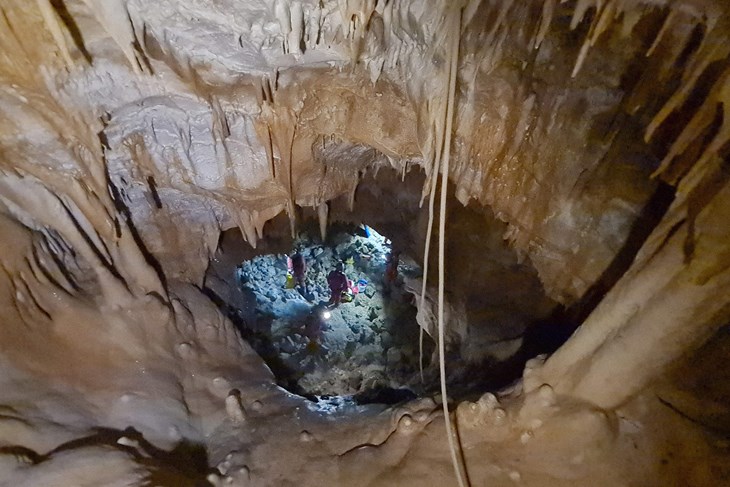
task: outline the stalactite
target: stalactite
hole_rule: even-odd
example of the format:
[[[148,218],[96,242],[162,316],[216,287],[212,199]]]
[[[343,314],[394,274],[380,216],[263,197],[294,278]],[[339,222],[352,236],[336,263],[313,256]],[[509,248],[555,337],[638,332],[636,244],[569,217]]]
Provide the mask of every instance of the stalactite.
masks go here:
[[[596,25],[595,19],[589,32],[580,48],[578,56],[575,64],[573,69],[571,73],[571,77],[575,78],[580,71],[587,57],[589,49],[593,42],[592,39],[592,33]]]
[[[205,241],[206,252],[207,256],[207,261],[211,259],[217,250],[221,232],[223,230],[219,224],[216,227],[208,229],[203,234]]]
[[[351,63],[355,64],[359,56],[359,52],[362,41],[367,31],[367,26],[375,9],[377,0],[338,0],[339,12],[342,20],[341,25],[346,26],[345,33],[345,37],[350,40],[350,57]]]
[[[554,13],[557,0],[544,0],[543,5],[540,22],[539,26],[532,43],[533,49],[539,49],[548,32]]]
[[[699,50],[695,55],[691,64],[687,69],[681,83],[680,87],[656,115],[647,127],[645,134],[645,140],[649,141],[657,129],[667,118],[667,117],[684,103],[699,79],[709,65],[716,61],[727,58],[730,53],[730,44],[721,41],[719,42],[709,34],[708,34]]]
[[[96,253],[104,259],[104,265],[120,275],[131,291],[137,295],[145,295],[153,292],[165,298],[167,294],[159,275],[148,263],[140,247],[140,243],[136,241],[130,228],[129,215],[117,215],[117,219],[121,221],[122,235],[116,235],[111,216],[103,205],[99,203],[99,198],[85,183],[77,179],[72,179],[70,184],[66,186],[65,191],[59,198],[63,203],[66,210],[72,217],[75,223],[83,232],[86,238],[94,247]],[[113,245],[106,244],[113,241]]]
[[[678,12],[673,23],[673,27],[661,36],[661,41],[656,41],[651,50],[651,54],[648,59],[646,68],[642,74],[640,80],[623,103],[626,113],[634,114],[649,102],[655,96],[657,84],[662,84],[677,76],[675,64],[685,50],[692,39],[698,20],[687,14]]]
[[[278,149],[286,177],[282,182],[288,197],[288,202],[287,206],[290,219],[292,223],[292,232],[294,232],[295,220],[295,201],[293,175],[293,148],[298,120],[297,116],[292,109],[285,109],[277,112],[277,116],[273,125],[273,139]]]
[[[714,120],[716,116],[716,106],[712,101],[710,97],[708,97],[709,102],[704,103],[697,111],[684,128],[680,134],[671,145],[666,155],[662,161],[658,169],[654,172],[653,177],[661,176],[671,184],[677,184],[679,175],[674,171],[675,175],[670,177],[668,173],[673,161],[685,151],[689,146],[699,138],[706,129]],[[709,146],[705,151],[705,154],[714,151]],[[716,86],[721,86],[722,77]],[[725,79],[730,75],[730,72],[726,72]],[[706,156],[702,155],[701,160]]]
[[[351,183],[348,192],[348,209],[350,212],[354,211],[356,190],[358,186],[359,180],[359,174]]]
[[[581,23],[585,15],[589,9],[593,4],[594,0],[578,0],[573,13],[570,24],[570,29],[573,30]],[[596,0],[600,2],[603,0]]]
[[[327,202],[322,202],[318,205],[317,210],[321,239],[324,243],[326,240],[329,208]]]
[[[301,45],[303,37],[303,29],[304,21],[301,1],[295,1],[291,8],[291,31],[289,34],[289,38],[288,43],[290,52],[297,54],[301,54]]]
[[[489,31],[484,41],[484,45],[488,47],[484,50],[481,58],[477,64],[483,70],[490,71],[497,65],[503,54],[503,45],[507,37],[509,30],[509,24],[507,21],[507,16],[514,4],[514,0],[508,0],[499,3],[499,9],[497,13],[497,18]]]
[[[56,13],[49,0],[37,0],[37,4],[39,8],[45,23],[55,42],[66,64],[69,69],[73,68],[74,63],[68,47],[64,33],[64,29],[62,28]]]
[[[296,238],[296,213],[295,204],[292,199],[288,199],[285,206],[290,225],[290,234],[292,239]]]
[[[419,136],[419,149],[422,155],[423,161],[422,165],[426,178],[425,178],[420,201],[419,206],[423,207],[423,203],[430,190],[431,185],[430,181],[433,170],[435,158],[435,146],[436,142],[434,137],[435,133],[435,128],[432,123],[433,118],[431,104],[428,100],[423,105],[422,109],[425,113],[424,117],[429,125],[425,129],[425,140],[421,141]]]
[[[257,239],[259,240],[263,238],[263,228],[267,220],[263,218],[261,214],[256,210],[252,210],[251,214],[251,218],[256,232]]]
[[[582,45],[571,76],[575,77],[580,71],[588,55],[590,48],[594,46],[603,33],[611,29],[615,22],[622,16],[620,33],[621,37],[628,37],[635,26],[646,12],[646,6],[618,0],[580,0],[575,8],[571,23],[571,29],[575,29],[584,18],[586,13],[591,7],[595,6],[596,13],[588,33]],[[684,18],[678,21],[677,19],[686,15],[686,13],[671,9],[662,27],[656,36],[646,55],[650,57],[669,31],[673,31],[678,22],[685,22]],[[681,53],[681,48],[676,50]]]
[[[624,6],[623,4],[619,5],[617,0],[579,0],[578,4],[576,5],[570,26],[571,30],[575,29],[584,18],[588,10],[592,7],[595,1],[596,13],[588,33],[580,49],[579,54],[571,74],[573,78],[579,73],[588,55],[590,48],[593,47],[602,34],[608,30],[613,24]]]
[[[67,288],[66,288],[61,285],[56,285],[56,281],[51,280],[46,272],[42,267],[37,257],[37,248],[34,244],[32,248],[34,254],[26,260],[34,278],[40,283],[42,287],[46,288],[54,286],[58,287],[60,290],[64,291],[68,294],[70,294]]]
[[[524,101],[520,109],[519,118],[505,156],[504,160],[509,161],[516,156],[521,146],[529,135],[531,126],[534,122],[536,106],[536,98],[535,94],[530,94]]]
[[[391,44],[391,38],[393,34],[393,11],[396,1],[394,0],[385,4],[385,2],[378,2],[378,6],[381,6],[382,11],[379,12],[383,18],[384,30],[385,36],[384,41],[387,45]]]
[[[256,127],[257,134],[267,151],[273,174],[273,179],[282,186],[288,196],[289,202],[287,206],[287,211],[292,222],[292,231],[294,231],[295,208],[295,200],[293,180],[293,149],[298,121],[298,115],[290,108],[269,103],[264,103],[261,108],[261,112]],[[274,148],[278,154],[283,170],[277,172],[274,156]]]
[[[291,51],[289,43],[290,35],[292,31],[291,16],[288,0],[277,0],[274,5],[275,15],[279,23],[279,27],[282,35],[283,51],[286,55]]]
[[[602,34],[610,28],[615,19],[616,9],[616,0],[607,0],[607,2],[598,15],[595,29],[591,38],[591,47],[593,47]]]
[[[499,9],[497,17],[488,34],[485,40],[485,45],[492,45],[496,38],[498,32],[502,29],[508,26],[507,15],[514,4],[514,0],[507,0],[505,1],[499,2]]]
[[[463,10],[462,17],[462,29],[464,29],[468,26],[481,5],[482,0],[466,0]]]
[[[373,85],[375,85],[379,79],[382,73],[385,61],[386,59],[378,58],[369,60],[368,61],[368,68],[370,72],[370,80]]]
[[[270,127],[267,120],[273,115],[267,114],[255,120],[254,127],[258,138],[265,150],[269,167],[270,177],[275,180],[277,179],[277,172],[274,158],[273,141]],[[268,104],[262,105],[262,111],[266,110],[270,111]]]
[[[620,33],[622,38],[629,38],[635,27],[641,19],[644,13],[643,9],[637,8],[622,8],[623,6],[617,9],[617,15],[622,12],[623,16]]]
[[[239,391],[231,391],[225,399],[225,406],[226,412],[230,420],[234,423],[243,423],[247,420],[247,415],[244,409],[241,400]]]
[[[0,67],[5,71],[6,75],[21,80],[26,80],[27,85],[32,85],[36,73],[33,68],[32,57],[26,49],[14,27],[11,19],[6,8],[0,6],[0,39],[0,52],[11,52],[22,53],[22,55],[16,56],[12,59],[10,58],[4,59],[0,56]]]
[[[238,227],[244,240],[250,244],[255,249],[257,245],[257,236],[256,229],[253,223],[251,214],[244,210],[239,208],[230,208],[230,212],[234,217]]]
[[[307,48],[312,49],[316,48],[320,44],[323,26],[322,19],[322,7],[320,3],[311,7],[307,17],[308,21],[306,25],[306,44]]]
[[[222,140],[230,137],[230,126],[225,111],[221,105],[219,98],[211,95],[208,99],[208,104],[211,111],[211,119],[212,123],[211,128],[211,132],[218,135],[218,137]]]
[[[700,181],[704,177],[704,173],[708,170],[706,166],[713,162],[714,159],[723,160],[723,155],[721,151],[730,144],[730,67],[728,67],[717,82],[713,91],[710,95],[700,111],[706,110],[714,112],[713,108],[722,107],[723,113],[722,124],[716,134],[707,146],[699,158],[693,166],[692,170],[681,182],[678,188],[679,192],[690,192],[695,188],[700,187]],[[663,167],[658,170],[659,175],[663,170]],[[684,129],[692,134],[691,130]]]
[[[670,31],[678,14],[678,12],[672,9],[667,16],[661,28],[657,34],[651,46],[647,51],[646,55],[647,57],[651,56],[654,52],[656,48],[662,40],[667,32]]]
[[[139,61],[134,47],[136,39],[132,23],[124,1],[122,0],[83,0],[91,10],[96,18],[99,22],[122,51],[134,72],[139,75],[144,74],[144,63]]]

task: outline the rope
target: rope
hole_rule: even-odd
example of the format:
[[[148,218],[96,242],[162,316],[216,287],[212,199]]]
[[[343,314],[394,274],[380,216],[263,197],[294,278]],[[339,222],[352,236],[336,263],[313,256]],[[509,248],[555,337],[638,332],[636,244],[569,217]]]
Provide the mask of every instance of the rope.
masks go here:
[[[448,401],[446,383],[445,358],[444,288],[445,276],[445,238],[446,204],[453,122],[453,118],[459,50],[461,9],[454,9],[450,28],[451,38],[450,55],[449,86],[447,107],[446,128],[444,135],[445,141],[441,182],[439,234],[438,304],[439,364],[442,405],[452,462],[459,487],[465,487],[468,483],[460,445],[456,441],[448,409]]]

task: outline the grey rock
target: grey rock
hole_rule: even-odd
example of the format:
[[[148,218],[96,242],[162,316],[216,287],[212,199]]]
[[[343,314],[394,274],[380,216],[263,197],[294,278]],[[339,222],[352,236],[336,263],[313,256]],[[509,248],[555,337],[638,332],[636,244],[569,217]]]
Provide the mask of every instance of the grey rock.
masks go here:
[[[402,359],[402,354],[400,350],[395,347],[391,347],[393,348],[388,349],[386,353],[386,360],[389,365],[395,365],[399,363]]]

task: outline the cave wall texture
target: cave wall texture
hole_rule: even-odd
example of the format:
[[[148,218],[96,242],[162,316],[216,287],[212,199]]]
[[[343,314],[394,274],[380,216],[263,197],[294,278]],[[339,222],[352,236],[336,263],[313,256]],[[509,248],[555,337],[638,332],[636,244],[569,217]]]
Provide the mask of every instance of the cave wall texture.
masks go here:
[[[4,0],[0,6],[0,241],[0,484],[5,485],[364,485],[454,485],[443,416],[429,398],[387,410],[376,406],[324,414],[277,387],[269,370],[200,288],[222,231],[237,227],[252,247],[265,236],[265,223],[283,213],[297,229],[306,211],[325,228],[330,219],[382,219],[418,259],[426,236],[426,220],[359,207],[358,186],[362,178],[375,199],[385,195],[394,208],[430,204],[439,172],[446,172],[454,194],[450,205],[468,205],[486,214],[484,224],[457,225],[444,235],[454,249],[484,248],[495,276],[486,289],[510,287],[509,267],[517,270],[512,286],[540,289],[534,302],[515,289],[504,312],[540,319],[558,307],[572,308],[598,292],[597,306],[557,354],[528,361],[523,380],[501,393],[453,406],[471,485],[730,485],[727,445],[655,399],[652,386],[673,387],[667,372],[730,320],[730,6],[723,0],[434,1],[419,0]],[[469,264],[468,252],[454,251],[447,280],[458,283]],[[372,179],[380,169],[403,174],[403,184],[396,178]]]

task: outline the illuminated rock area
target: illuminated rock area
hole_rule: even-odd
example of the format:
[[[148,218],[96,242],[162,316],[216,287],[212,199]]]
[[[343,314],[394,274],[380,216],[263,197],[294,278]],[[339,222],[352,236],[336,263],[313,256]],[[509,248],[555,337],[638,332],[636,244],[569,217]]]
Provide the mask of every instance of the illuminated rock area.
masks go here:
[[[261,255],[240,263],[230,261],[223,247],[206,275],[206,283],[211,293],[248,341],[274,372],[278,383],[294,392],[308,395],[352,395],[357,402],[371,402],[392,395],[390,402],[414,395],[406,387],[424,387],[419,378],[419,327],[412,295],[404,289],[403,279],[419,278],[421,274],[419,267],[398,260],[391,280],[386,280],[386,269],[393,253],[392,244],[371,227],[337,226],[324,242],[318,237],[305,234],[295,240],[289,254],[271,254]],[[332,302],[327,276],[339,265],[351,284],[345,294],[345,301],[336,306]],[[303,283],[298,283],[286,264],[298,253],[304,261]],[[234,245],[244,245],[237,232],[229,237],[239,237]],[[427,353],[432,353],[433,345],[429,338]]]
[[[725,379],[730,303],[730,7],[726,0],[409,0],[5,0],[0,7],[0,456],[0,485],[337,486],[475,485],[504,486],[730,486],[730,389]],[[402,291],[417,310],[409,357],[419,351],[418,327],[424,331],[424,384],[416,399],[363,405],[339,396],[312,400],[281,388],[250,331],[263,310],[236,282],[235,265],[266,255],[284,255],[306,234],[325,240],[341,225],[377,227],[423,274],[402,275]],[[397,368],[408,360],[392,352],[390,360]]]

